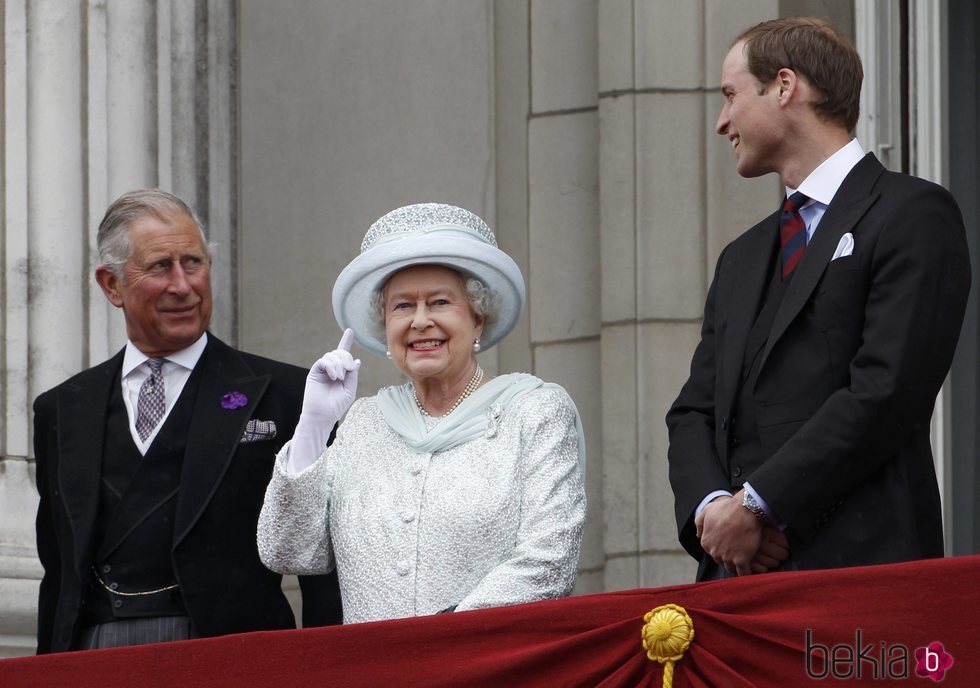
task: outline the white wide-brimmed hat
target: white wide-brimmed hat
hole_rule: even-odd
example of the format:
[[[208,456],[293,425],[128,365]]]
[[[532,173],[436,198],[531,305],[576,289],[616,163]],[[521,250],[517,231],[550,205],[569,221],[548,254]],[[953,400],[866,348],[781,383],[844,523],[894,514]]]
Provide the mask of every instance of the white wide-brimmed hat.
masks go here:
[[[333,288],[332,300],[335,316],[341,328],[353,328],[358,344],[373,353],[383,357],[387,349],[384,337],[375,331],[372,298],[394,273],[411,266],[430,264],[446,266],[478,279],[496,295],[496,307],[484,327],[481,337],[481,350],[487,350],[509,333],[521,316],[525,302],[525,285],[520,269],[511,257],[498,248],[494,234],[483,220],[471,212],[455,206],[436,203],[423,203],[396,208],[371,225],[362,242],[361,253],[348,264],[338,277]]]

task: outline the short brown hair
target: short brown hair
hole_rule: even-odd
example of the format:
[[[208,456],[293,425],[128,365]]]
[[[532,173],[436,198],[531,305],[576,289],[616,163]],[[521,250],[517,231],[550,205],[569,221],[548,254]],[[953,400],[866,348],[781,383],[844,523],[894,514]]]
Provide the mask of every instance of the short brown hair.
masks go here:
[[[852,44],[832,25],[822,20],[808,17],[794,17],[763,22],[746,30],[736,39],[735,44],[743,41],[749,71],[760,83],[767,84],[775,79],[780,69],[789,68],[804,78],[821,96],[812,105],[822,118],[840,122],[849,131],[854,129],[860,113],[860,95],[863,73],[860,57]]]

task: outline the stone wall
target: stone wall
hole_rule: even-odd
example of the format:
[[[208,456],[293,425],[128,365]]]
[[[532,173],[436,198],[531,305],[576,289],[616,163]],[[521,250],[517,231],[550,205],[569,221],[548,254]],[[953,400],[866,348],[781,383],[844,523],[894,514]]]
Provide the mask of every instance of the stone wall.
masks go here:
[[[369,222],[399,204],[428,200],[456,203],[483,215],[526,274],[528,314],[505,342],[480,357],[489,372],[524,370],[565,385],[580,408],[588,437],[588,516],[578,593],[688,582],[696,565],[677,545],[667,473],[664,414],[686,376],[714,263],[724,244],[775,206],[781,192],[776,179],[744,180],[737,176],[728,142],[712,132],[721,102],[717,89],[721,61],[735,35],[745,26],[786,12],[778,0],[440,0],[270,3],[263,0],[87,0],[6,0],[3,4],[3,409],[0,458],[0,656],[32,651],[38,567],[34,552],[30,404],[36,394],[109,355],[125,341],[121,320],[94,285],[94,234],[107,202],[126,189],[149,184],[171,189],[196,206],[217,242],[215,332],[251,351],[307,366],[340,337],[329,304],[335,276],[355,253]],[[390,363],[365,357],[361,393],[401,379]]]

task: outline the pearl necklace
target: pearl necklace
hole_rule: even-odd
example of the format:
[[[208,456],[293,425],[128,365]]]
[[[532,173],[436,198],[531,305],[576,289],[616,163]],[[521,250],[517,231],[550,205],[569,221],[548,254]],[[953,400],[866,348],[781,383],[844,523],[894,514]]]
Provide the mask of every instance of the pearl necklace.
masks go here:
[[[448,416],[469,396],[478,388],[482,381],[484,376],[484,372],[478,363],[476,369],[473,375],[460,396],[442,417]],[[432,417],[424,407],[420,401],[413,384],[413,393],[416,405],[423,416]]]

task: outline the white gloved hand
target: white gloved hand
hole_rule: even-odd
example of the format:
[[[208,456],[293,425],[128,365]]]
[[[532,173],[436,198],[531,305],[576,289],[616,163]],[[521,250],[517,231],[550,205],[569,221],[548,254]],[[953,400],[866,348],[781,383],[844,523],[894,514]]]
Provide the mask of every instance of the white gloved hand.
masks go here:
[[[327,353],[314,363],[307,378],[301,415],[291,444],[287,466],[290,473],[298,473],[313,464],[322,454],[332,429],[348,410],[356,397],[358,374],[361,361],[353,358],[350,351],[354,338],[353,330],[347,328],[344,333],[336,350]]]

